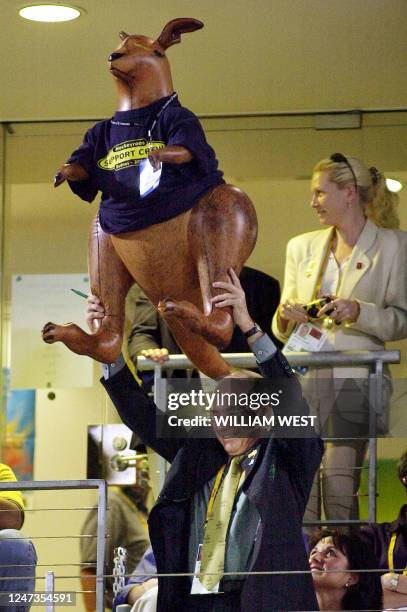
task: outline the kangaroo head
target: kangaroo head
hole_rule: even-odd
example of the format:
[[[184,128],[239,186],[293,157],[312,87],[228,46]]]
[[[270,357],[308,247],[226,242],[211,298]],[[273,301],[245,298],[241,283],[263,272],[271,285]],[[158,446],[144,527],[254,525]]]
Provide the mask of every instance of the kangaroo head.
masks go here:
[[[189,18],[179,18],[168,22],[156,40],[143,35],[130,35],[122,31],[119,35],[122,42],[113,53],[109,56],[110,70],[114,77],[134,87],[143,87],[143,83],[149,83],[150,88],[153,80],[172,86],[170,66],[165,52],[167,48],[181,41],[181,34],[194,31],[203,27],[203,23],[195,19]]]

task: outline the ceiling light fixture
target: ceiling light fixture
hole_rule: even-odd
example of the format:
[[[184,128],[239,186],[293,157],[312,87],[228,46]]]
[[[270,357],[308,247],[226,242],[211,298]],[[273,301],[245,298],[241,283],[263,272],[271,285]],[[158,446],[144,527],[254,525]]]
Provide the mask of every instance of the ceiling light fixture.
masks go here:
[[[61,4],[49,4],[44,3],[40,4],[35,4],[27,6],[19,10],[19,15],[24,18],[29,20],[43,22],[58,22],[69,21],[78,18],[81,14],[81,10],[75,7]]]
[[[398,180],[389,178],[386,178],[386,185],[389,190],[395,193],[397,193],[403,188],[403,184]]]

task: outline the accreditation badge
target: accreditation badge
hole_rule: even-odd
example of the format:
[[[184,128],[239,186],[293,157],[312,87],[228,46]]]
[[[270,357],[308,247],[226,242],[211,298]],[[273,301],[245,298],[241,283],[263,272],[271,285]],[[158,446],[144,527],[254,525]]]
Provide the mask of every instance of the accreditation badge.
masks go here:
[[[160,167],[155,171],[148,158],[140,160],[139,169],[139,185],[140,197],[144,198],[158,187],[160,181],[162,170],[162,165],[160,162]]]
[[[284,355],[290,352],[316,352],[320,351],[327,338],[328,332],[309,322],[307,323],[302,323],[298,324],[290,336],[283,350]]]
[[[195,595],[204,594],[204,595],[211,594],[219,593],[219,582],[211,590],[207,590],[201,583],[199,579],[200,570],[201,566],[202,543],[200,543],[198,547],[197,558],[196,558],[193,581],[192,580],[191,594]]]

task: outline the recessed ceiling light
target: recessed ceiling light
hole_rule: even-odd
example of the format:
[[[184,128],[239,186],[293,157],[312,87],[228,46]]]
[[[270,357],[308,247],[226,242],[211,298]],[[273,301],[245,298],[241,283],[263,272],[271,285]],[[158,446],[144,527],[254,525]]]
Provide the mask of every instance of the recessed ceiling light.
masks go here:
[[[386,181],[386,185],[389,190],[395,193],[399,192],[403,187],[403,185],[400,181],[395,179],[387,178]]]
[[[60,22],[72,20],[77,18],[81,15],[81,11],[78,8],[66,5],[56,4],[33,4],[25,7],[19,10],[19,15],[24,18],[30,20],[44,22]]]

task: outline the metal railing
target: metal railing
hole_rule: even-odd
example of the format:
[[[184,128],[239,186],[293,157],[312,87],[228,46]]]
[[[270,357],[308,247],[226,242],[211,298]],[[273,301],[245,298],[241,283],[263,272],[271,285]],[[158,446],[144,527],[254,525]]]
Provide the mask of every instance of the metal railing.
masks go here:
[[[310,353],[290,353],[288,358],[292,366],[316,367],[321,366],[365,366],[369,367],[368,384],[369,401],[371,406],[370,417],[370,425],[374,427],[375,415],[383,406],[383,364],[400,363],[400,352],[396,350],[382,350],[380,351],[353,351]],[[104,569],[106,534],[107,488],[105,480],[68,480],[64,481],[4,482],[0,484],[0,490],[50,490],[73,489],[98,489],[97,557],[96,568],[96,604],[97,610],[104,610],[104,594],[105,582]],[[142,371],[154,370],[154,396],[158,403],[160,395],[159,387],[163,372],[171,369],[194,368],[193,363],[184,355],[171,355],[168,360],[162,364],[156,364],[145,358],[138,358],[138,369]],[[368,479],[369,521],[376,522],[376,471],[377,449],[376,438],[372,436],[369,440],[369,475]],[[234,367],[256,367],[256,361],[254,355],[250,353],[244,354],[226,354],[222,356]],[[163,482],[165,474],[165,463],[163,459],[160,468],[160,476]]]
[[[57,490],[90,489],[98,489],[97,541],[96,578],[96,610],[104,610],[104,594],[105,584],[104,567],[106,543],[106,522],[107,500],[107,484],[105,480],[97,479],[90,479],[88,480],[72,480],[50,481],[34,481],[0,482],[0,491],[16,491]],[[46,610],[50,610],[49,605]]]
[[[369,366],[368,385],[368,396],[370,409],[369,418],[369,432],[375,432],[376,422],[376,417],[383,409],[383,364],[395,364],[400,362],[400,350],[348,350],[346,351],[309,352],[291,352],[286,356],[292,366],[315,367],[323,366],[328,367]],[[159,390],[163,372],[167,370],[193,368],[194,365],[185,355],[170,355],[167,361],[158,365],[145,357],[137,357],[137,369],[141,371],[149,371],[154,370],[154,400],[159,407],[160,394]],[[376,472],[377,458],[377,439],[373,434],[369,439],[368,490],[368,505],[369,509],[368,520],[372,522],[376,522],[377,511],[376,500],[377,476]],[[232,367],[256,367],[256,359],[252,353],[232,353],[221,355]],[[165,473],[165,462],[162,458],[160,465],[160,485],[163,484]],[[359,523],[363,521],[352,521],[352,523]],[[335,520],[331,523],[339,524]]]

